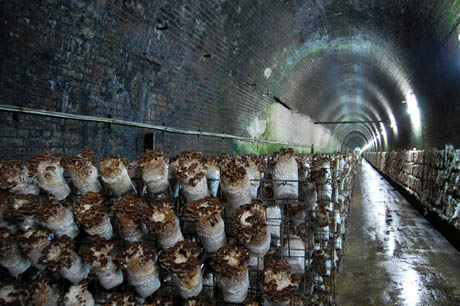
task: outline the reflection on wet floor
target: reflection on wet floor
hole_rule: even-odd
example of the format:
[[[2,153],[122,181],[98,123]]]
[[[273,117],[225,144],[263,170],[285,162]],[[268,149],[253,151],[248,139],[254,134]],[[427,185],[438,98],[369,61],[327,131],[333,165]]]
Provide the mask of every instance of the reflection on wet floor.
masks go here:
[[[342,268],[336,279],[337,305],[405,305],[409,306],[424,305],[460,305],[460,253],[442,236],[381,176],[364,160],[356,180],[348,225],[348,231]]]

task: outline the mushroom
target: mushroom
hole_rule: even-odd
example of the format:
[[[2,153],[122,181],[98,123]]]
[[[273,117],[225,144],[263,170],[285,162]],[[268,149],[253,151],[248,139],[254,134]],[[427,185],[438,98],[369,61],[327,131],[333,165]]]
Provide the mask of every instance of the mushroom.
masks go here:
[[[220,183],[220,172],[218,159],[212,156],[205,156],[203,159],[203,164],[207,167],[206,176],[209,192],[211,197],[216,197]]]
[[[40,208],[40,197],[37,195],[9,194],[1,199],[5,208],[4,215],[9,219],[14,220],[19,228],[23,231],[27,231],[37,223],[36,215]]]
[[[186,151],[181,153],[179,160],[179,164],[177,168],[176,176],[181,184],[182,188],[182,192],[187,202],[196,201],[204,198],[209,196],[209,192],[207,184],[206,174],[207,170],[206,166],[203,164],[201,152],[197,151]]]
[[[155,233],[157,239],[160,246],[164,251],[175,245],[179,241],[183,241],[184,239],[181,231],[178,217],[174,213],[172,206],[169,202],[161,202],[159,203],[153,203],[151,208],[144,208],[143,211],[144,222],[148,230]]]
[[[195,228],[197,233],[206,252],[215,252],[227,243],[225,232],[225,228],[221,213],[224,208],[224,203],[214,196],[213,198],[208,198],[188,203],[187,208],[187,216],[191,219],[195,221]]]
[[[48,306],[57,306],[59,299],[59,293],[57,292],[49,285],[47,280],[42,278],[32,282],[27,285],[28,297],[27,304],[31,305]]]
[[[180,184],[178,180],[177,179],[177,170],[179,163],[179,156],[175,156],[170,159],[169,164],[168,172],[169,174],[169,182],[171,187],[173,198],[177,198],[179,196]]]
[[[297,162],[293,154],[293,149],[289,148],[287,149],[281,149],[280,154],[276,161],[273,171],[274,188],[275,198],[278,199],[298,199],[298,167]]]
[[[36,180],[30,175],[29,170],[25,165],[18,161],[0,161],[0,189],[5,190],[11,193],[16,194],[26,194],[39,195],[39,190]]]
[[[232,157],[222,156],[220,165],[221,173],[221,187],[227,201],[226,211],[227,217],[233,217],[235,214],[239,206],[250,203],[251,201],[251,185],[249,177],[247,173],[248,164],[245,160],[235,156]]]
[[[143,200],[129,196],[126,196],[120,200],[116,201],[113,205],[113,209],[117,217],[123,239],[129,242],[140,241],[142,238],[142,232],[139,227],[139,220],[141,220],[142,211],[141,206]]]
[[[317,196],[316,185],[314,181],[310,180],[307,183],[306,197],[309,214],[310,218],[316,218],[316,210],[318,198]]]
[[[287,261],[282,259],[272,256],[266,259],[266,266],[264,272],[264,281],[263,285],[264,297],[264,305],[288,305],[295,294],[300,280],[299,276],[291,273],[290,267]]]
[[[114,292],[110,297],[108,301],[105,304],[105,306],[136,306],[137,304],[136,300],[132,292]]]
[[[88,192],[77,202],[73,204],[74,209],[74,213],[76,217],[80,222],[85,230],[85,232],[91,236],[99,236],[107,240],[112,239],[113,231],[109,216],[105,211],[105,209],[103,205],[104,199],[101,194],[92,192]]]
[[[311,174],[311,178],[318,184],[322,184],[326,183],[327,180],[331,178],[331,167],[329,159],[327,156],[320,156],[315,158],[314,157],[312,170]]]
[[[8,204],[8,199],[10,195],[10,194],[6,192],[0,191],[0,227],[4,227],[9,229],[12,234],[16,233],[18,229],[15,223],[14,224],[14,220],[10,220],[9,216],[5,215],[7,211],[8,209],[9,211]]]
[[[173,302],[171,298],[162,296],[156,296],[153,298],[153,302],[148,304],[144,304],[144,306],[173,306]]]
[[[213,269],[217,274],[217,283],[220,289],[222,290],[225,302],[234,303],[241,303],[246,299],[249,286],[248,266],[249,256],[249,250],[242,246],[236,246],[231,244],[222,247],[212,255],[210,263]]]
[[[88,150],[82,150],[72,156],[63,158],[62,162],[66,170],[68,170],[73,184],[81,193],[83,195],[89,192],[101,192],[102,187],[98,180],[98,171],[93,162],[95,155],[92,151]]]
[[[31,262],[33,266],[42,271],[45,269],[45,265],[39,263],[40,258],[44,249],[50,244],[54,236],[51,232],[43,228],[34,227],[25,232],[20,235],[19,243],[22,250],[24,254],[28,257]]]
[[[45,248],[42,253],[43,254],[39,262],[46,265],[47,269],[51,271],[58,271],[62,277],[68,280],[73,284],[77,284],[88,276],[89,270],[89,266],[85,265],[80,257],[74,252],[75,243],[72,239],[65,235],[57,239],[52,241],[50,245]]]
[[[144,298],[153,294],[161,286],[159,276],[159,268],[155,262],[156,260],[156,253],[154,248],[142,242],[133,242],[128,248],[124,250],[123,254],[122,263],[123,263],[122,267],[126,270],[129,283],[134,286],[137,293]]]
[[[63,175],[64,169],[61,164],[61,157],[59,156],[47,154],[42,154],[44,155],[39,155],[29,160],[28,167],[30,171],[38,180],[38,186],[42,189],[53,196],[56,200],[60,201],[64,199],[69,195],[71,190],[66,181]]]
[[[93,296],[87,287],[87,283],[85,281],[84,283],[76,285],[72,285],[64,296],[62,305],[65,306],[94,306],[95,302]]]
[[[7,269],[12,276],[16,277],[26,271],[30,267],[31,263],[26,257],[22,254],[17,242],[17,238],[7,228],[3,227],[0,230],[0,265]]]
[[[112,155],[104,158],[100,163],[100,169],[102,180],[108,187],[111,192],[116,196],[119,197],[123,195],[128,192],[131,188],[135,191],[134,186],[128,173],[129,166],[129,162],[125,159],[117,155]]]
[[[138,164],[142,169],[142,176],[143,180],[146,185],[149,192],[155,195],[159,194],[161,198],[170,198],[168,175],[169,174],[168,167],[169,166],[168,159],[161,150],[150,150],[150,149],[143,153],[142,157],[138,160]]]
[[[195,298],[187,300],[185,304],[183,305],[188,306],[214,306],[216,305],[216,301],[214,300],[208,300],[204,298],[200,297],[201,298]]]
[[[200,254],[200,248],[196,243],[188,241],[181,241],[174,246],[163,253],[160,260],[163,267],[164,268],[171,273],[181,296],[186,299],[196,296],[201,292],[203,286],[202,279],[202,273],[200,267],[200,262],[198,258]]]
[[[73,239],[79,234],[79,230],[76,224],[75,224],[73,215],[71,211],[63,206],[61,203],[52,198],[51,198],[43,203],[41,208],[37,214],[38,219],[44,223],[45,227],[49,229],[59,237],[65,235]]]
[[[114,244],[102,238],[96,236],[92,238],[91,247],[86,247],[81,250],[83,259],[93,268],[100,283],[105,289],[109,290],[117,286],[123,282],[123,273],[117,266],[114,261],[114,257],[112,255],[112,251],[114,247]]]
[[[234,221],[236,225],[236,231],[238,239],[243,245],[249,249],[250,261],[249,266],[256,269],[263,269],[263,259],[270,247],[271,238],[270,233],[268,230],[265,215],[265,210],[260,200],[252,200],[252,203],[244,205],[238,208]]]

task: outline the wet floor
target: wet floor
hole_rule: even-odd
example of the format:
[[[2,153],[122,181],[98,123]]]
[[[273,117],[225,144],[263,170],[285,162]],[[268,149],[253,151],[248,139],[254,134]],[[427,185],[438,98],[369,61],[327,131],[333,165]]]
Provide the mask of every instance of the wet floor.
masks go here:
[[[409,306],[424,305],[460,305],[460,253],[442,236],[379,174],[364,160],[357,175],[348,223],[348,231],[345,243],[345,256],[336,280],[337,305],[405,305]]]

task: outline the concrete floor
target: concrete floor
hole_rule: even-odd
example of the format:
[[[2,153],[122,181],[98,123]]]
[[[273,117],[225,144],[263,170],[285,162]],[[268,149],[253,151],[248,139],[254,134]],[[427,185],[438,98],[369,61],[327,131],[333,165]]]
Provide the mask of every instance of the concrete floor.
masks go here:
[[[348,225],[348,232],[345,244],[345,255],[341,269],[336,279],[337,306],[351,305],[355,306],[362,305],[460,305],[460,253],[442,236],[382,177],[364,160],[358,171]]]

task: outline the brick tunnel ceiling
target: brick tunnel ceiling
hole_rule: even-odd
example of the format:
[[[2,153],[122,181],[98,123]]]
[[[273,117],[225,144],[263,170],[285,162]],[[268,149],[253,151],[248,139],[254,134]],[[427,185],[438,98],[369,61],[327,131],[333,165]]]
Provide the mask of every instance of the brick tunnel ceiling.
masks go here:
[[[418,99],[421,89],[431,81],[426,73],[435,65],[438,50],[443,47],[448,39],[457,35],[459,5],[454,1],[388,1],[372,1],[284,1],[284,5],[289,8],[293,18],[278,20],[274,27],[274,35],[281,36],[283,50],[273,45],[275,54],[279,54],[277,61],[279,68],[270,89],[278,95],[282,101],[297,111],[307,114],[316,121],[379,120],[387,121],[384,133],[388,143],[403,143],[416,145],[416,132],[407,115],[407,106],[402,103],[413,95]],[[382,135],[383,127],[379,124],[335,125],[329,126],[335,136],[349,146],[363,146],[375,136]],[[434,83],[427,95],[435,95],[436,90],[448,91],[447,87],[455,85],[446,81],[441,89]],[[283,59],[283,53],[289,55]]]

